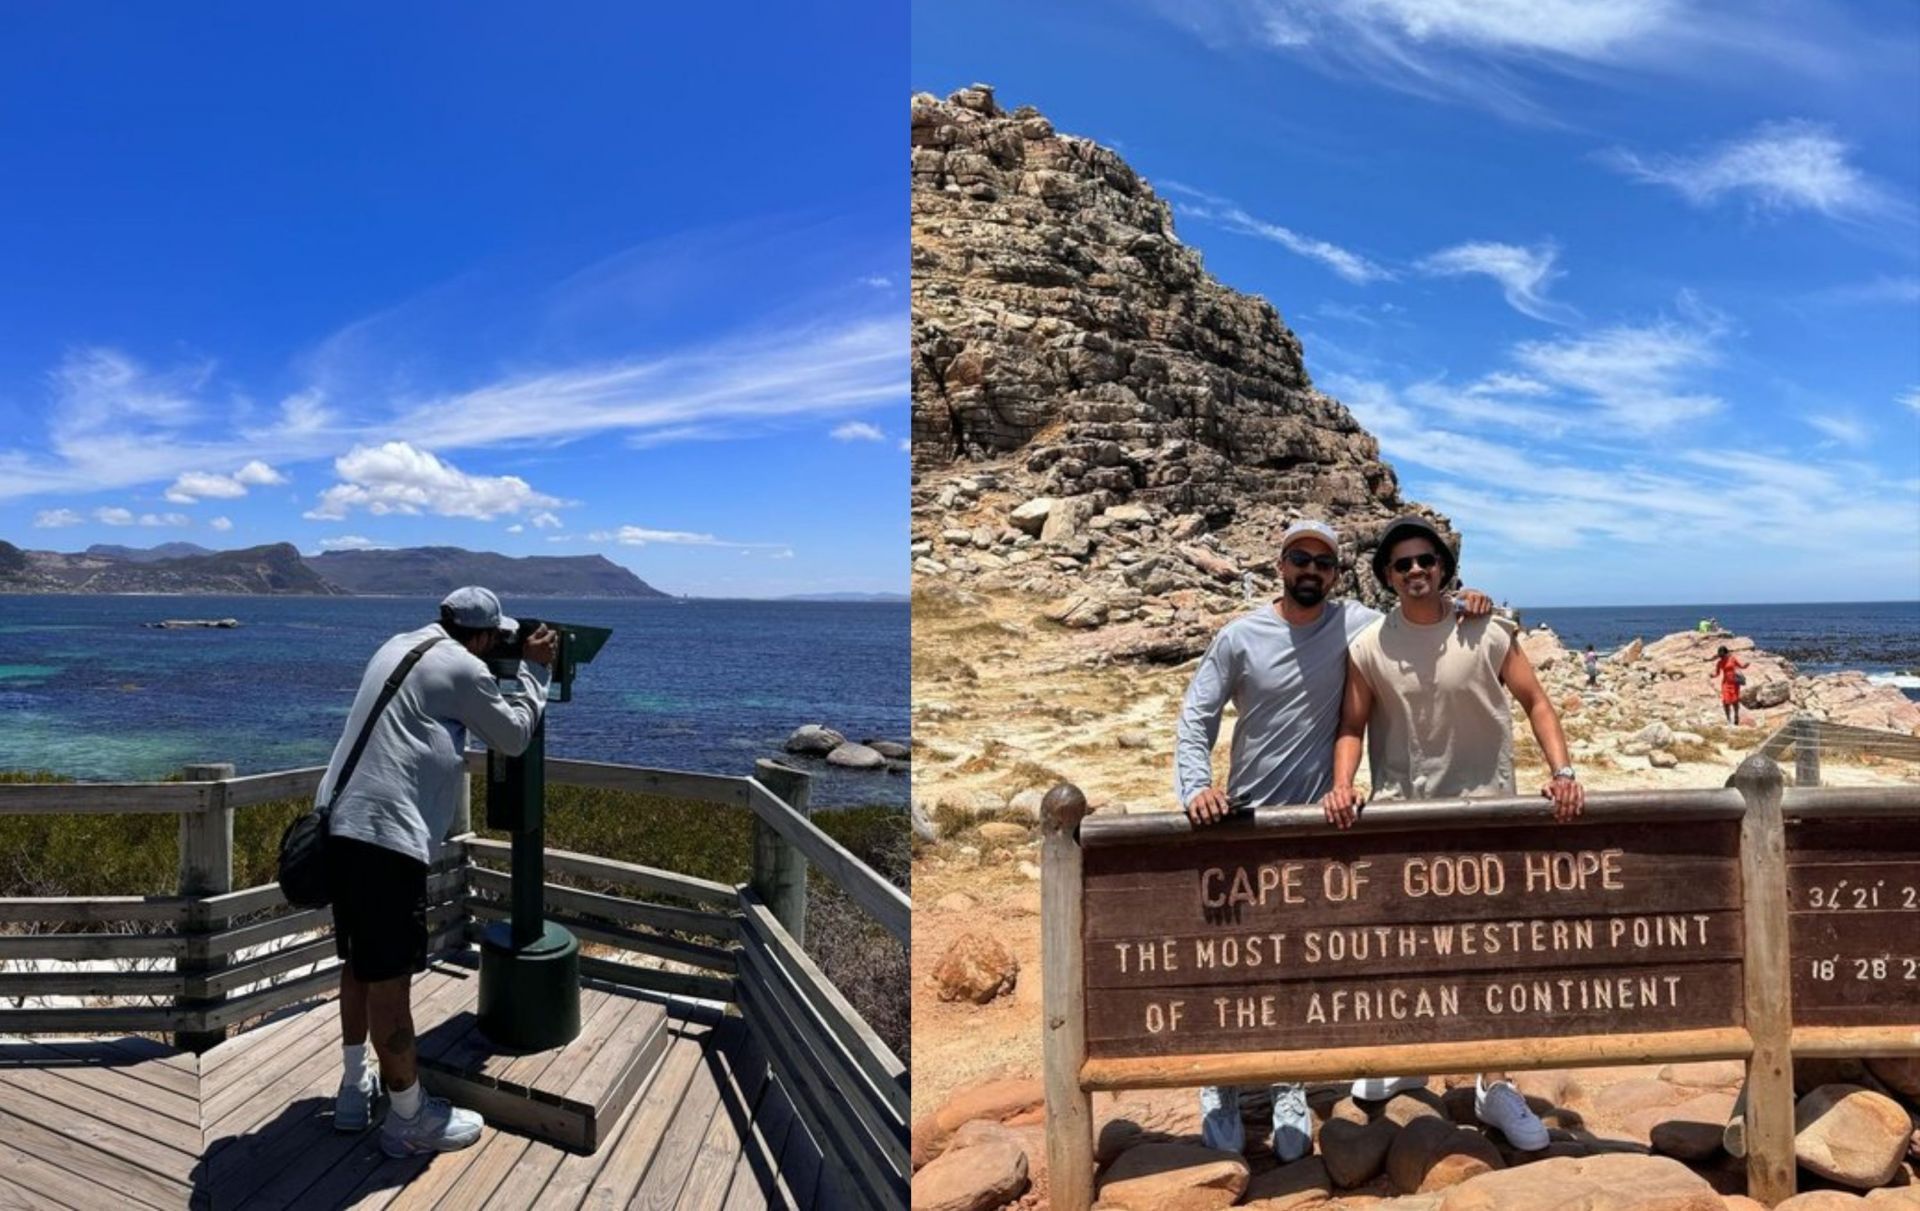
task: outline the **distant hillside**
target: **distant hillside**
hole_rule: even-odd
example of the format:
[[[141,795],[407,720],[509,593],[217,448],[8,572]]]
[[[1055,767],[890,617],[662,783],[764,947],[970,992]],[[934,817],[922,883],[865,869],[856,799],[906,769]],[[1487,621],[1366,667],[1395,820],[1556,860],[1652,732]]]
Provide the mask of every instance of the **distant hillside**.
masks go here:
[[[271,594],[338,595],[343,591],[308,568],[293,544],[282,543],[208,554],[138,561],[89,553],[73,554],[22,550],[0,542],[0,592],[217,594],[222,595]]]
[[[217,554],[217,552],[190,542],[168,542],[149,548],[136,548],[113,544],[94,544],[86,549],[85,555],[141,563],[149,563],[163,560]]]
[[[490,552],[475,552],[453,547],[424,547],[393,550],[337,551],[310,557],[305,562],[320,576],[352,593],[395,595],[441,595],[463,585],[478,584],[503,594],[578,597],[667,598],[627,569],[599,555],[513,558]]]

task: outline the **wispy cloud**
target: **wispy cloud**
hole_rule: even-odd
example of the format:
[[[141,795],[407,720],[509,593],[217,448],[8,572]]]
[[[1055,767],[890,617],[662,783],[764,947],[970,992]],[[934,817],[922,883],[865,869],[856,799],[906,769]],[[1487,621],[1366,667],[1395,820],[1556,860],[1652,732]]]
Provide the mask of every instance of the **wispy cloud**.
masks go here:
[[[1731,197],[1745,198],[1757,210],[1776,212],[1808,210],[1833,218],[1856,219],[1888,213],[1897,208],[1891,193],[1849,162],[1850,147],[1823,124],[1802,120],[1765,123],[1752,132],[1692,155],[1645,156],[1620,148],[1602,156],[1605,162],[1641,180],[1671,186],[1696,206],[1707,207]]]
[[[596,530],[585,536],[590,541],[640,547],[651,545],[667,545],[750,549],[772,547],[783,547],[782,543],[742,542],[723,539],[708,533],[668,530],[630,525],[624,525],[612,530]]]
[[[1619,325],[1551,341],[1523,342],[1512,351],[1515,364],[1535,379],[1556,388],[1578,393],[1608,427],[1635,433],[1657,432],[1714,414],[1724,406],[1718,395],[1691,386],[1703,371],[1719,362],[1718,340],[1724,330],[1724,322],[1696,310],[1694,322],[1662,321],[1644,325]]]
[[[1856,448],[1864,448],[1870,440],[1870,431],[1859,421],[1849,417],[1820,414],[1810,414],[1803,417],[1805,423],[1829,438],[1830,442]]]
[[[84,520],[82,515],[72,509],[63,508],[59,509],[38,511],[32,524],[36,528],[60,528],[83,524]]]
[[[181,528],[190,526],[192,522],[188,516],[175,512],[160,514],[148,512],[137,515],[124,507],[101,507],[94,510],[93,515],[96,521],[109,526],[138,526],[152,528],[172,527]]]
[[[1238,233],[1275,243],[1299,255],[1320,262],[1342,278],[1358,285],[1393,279],[1394,273],[1363,256],[1326,241],[1302,234],[1282,225],[1252,216],[1232,201],[1177,182],[1169,181],[1159,186],[1163,191],[1177,196],[1174,206],[1176,213]]]
[[[231,476],[195,471],[181,474],[165,494],[165,498],[173,503],[191,504],[205,498],[228,499],[246,496],[251,486],[279,485],[289,482],[285,476],[262,460],[250,460]]]
[[[359,550],[387,550],[394,549],[364,536],[351,534],[319,539],[318,546],[321,551]]]
[[[341,519],[358,507],[376,515],[429,513],[442,516],[490,520],[497,516],[561,505],[561,499],[534,490],[526,481],[516,476],[482,476],[468,474],[430,452],[400,440],[373,447],[358,446],[335,461],[335,469],[343,481],[322,491],[318,505],[303,515],[311,519]]]
[[[1477,241],[1450,246],[1423,259],[1416,266],[1425,273],[1441,276],[1482,275],[1497,281],[1509,306],[1533,318],[1552,323],[1570,323],[1579,317],[1571,307],[1545,297],[1548,285],[1565,274],[1554,267],[1559,251],[1550,241],[1530,248],[1501,242]]]
[[[880,428],[867,422],[851,421],[839,425],[831,431],[830,436],[839,441],[848,442],[856,441],[881,442],[885,441],[885,434]]]
[[[233,522],[225,516],[217,516],[210,519],[208,523],[209,527],[215,531],[224,532],[230,531],[233,527]]]
[[[1911,388],[1896,398],[1897,402],[1920,415],[1920,385]]]

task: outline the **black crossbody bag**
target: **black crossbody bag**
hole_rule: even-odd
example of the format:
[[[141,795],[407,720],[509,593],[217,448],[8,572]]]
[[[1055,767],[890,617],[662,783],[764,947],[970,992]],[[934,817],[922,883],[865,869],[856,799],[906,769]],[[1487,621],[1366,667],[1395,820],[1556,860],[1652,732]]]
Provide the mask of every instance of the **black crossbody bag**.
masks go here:
[[[298,817],[287,826],[280,843],[277,881],[288,904],[302,908],[320,908],[332,902],[326,855],[331,811],[346,787],[380,717],[410,671],[430,648],[446,637],[441,635],[423,642],[408,653],[390,674],[339,774],[326,806]]]

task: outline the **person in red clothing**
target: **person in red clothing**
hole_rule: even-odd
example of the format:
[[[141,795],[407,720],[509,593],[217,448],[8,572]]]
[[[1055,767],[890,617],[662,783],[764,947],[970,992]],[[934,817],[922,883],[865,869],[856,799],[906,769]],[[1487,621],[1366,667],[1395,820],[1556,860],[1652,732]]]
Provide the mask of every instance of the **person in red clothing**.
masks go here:
[[[1714,669],[1709,678],[1720,681],[1721,702],[1725,716],[1736,727],[1739,723],[1740,695],[1744,680],[1738,671],[1750,666],[1734,657],[1725,645],[1719,647]]]

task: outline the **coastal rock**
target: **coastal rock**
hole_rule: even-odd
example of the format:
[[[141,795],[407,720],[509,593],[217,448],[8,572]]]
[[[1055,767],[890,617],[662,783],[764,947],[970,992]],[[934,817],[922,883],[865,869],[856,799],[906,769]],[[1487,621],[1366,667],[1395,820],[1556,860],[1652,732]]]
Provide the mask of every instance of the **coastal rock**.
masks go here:
[[[1028,1162],[1023,1148],[1011,1133],[996,1124],[974,1123],[968,1126],[975,1129],[967,1140],[955,1139],[955,1145],[914,1174],[911,1183],[911,1202],[916,1211],[992,1211],[1019,1197],[1028,1188]]]
[[[1867,1189],[1885,1184],[1899,1168],[1914,1126],[1907,1112],[1885,1095],[1851,1084],[1824,1085],[1799,1099],[1795,1108],[1795,1154],[1799,1165],[1821,1176],[1855,1189]]]
[[[785,752],[814,756],[825,756],[847,742],[845,736],[823,725],[809,724],[796,729],[785,742]]]
[[[1612,1154],[1583,1157],[1553,1158],[1477,1176],[1448,1190],[1437,1206],[1437,1211],[1536,1211],[1543,1208],[1577,1208],[1581,1211],[1722,1211],[1726,1205],[1706,1180],[1669,1158]]]
[[[1744,707],[1751,709],[1768,709],[1786,704],[1791,698],[1792,684],[1785,680],[1776,680],[1756,685],[1750,680],[1749,684],[1741,692],[1741,702]]]
[[[869,738],[860,742],[890,760],[911,761],[910,746],[902,742],[877,738]]]
[[[837,746],[827,754],[826,761],[830,764],[841,767],[864,770],[886,768],[887,758],[875,750],[864,745],[847,742]]]
[[[1013,991],[1020,971],[1018,960],[996,939],[984,934],[971,932],[962,935],[951,944],[931,973],[940,1000],[948,1002],[963,1000],[978,1005],[988,1004],[997,996]]]
[[[1251,1174],[1245,1159],[1237,1155],[1186,1143],[1143,1143],[1123,1151],[1098,1179],[1097,1192],[1101,1205],[1121,1211],[1161,1211],[1176,1204],[1184,1211],[1231,1207],[1246,1190]]]

